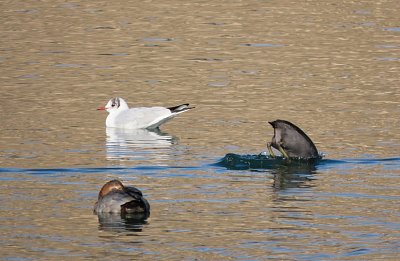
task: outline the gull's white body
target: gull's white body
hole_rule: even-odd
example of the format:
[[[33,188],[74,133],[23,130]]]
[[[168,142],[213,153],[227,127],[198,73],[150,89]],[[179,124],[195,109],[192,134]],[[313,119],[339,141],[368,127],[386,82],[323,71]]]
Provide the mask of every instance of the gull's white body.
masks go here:
[[[106,120],[106,126],[109,127],[129,129],[156,129],[162,124],[168,121],[174,117],[178,114],[191,109],[188,104],[184,104],[174,107],[169,108],[159,107],[147,107],[129,108],[127,103],[121,98],[114,98],[109,101],[105,107],[97,108],[100,110],[106,110],[109,114]]]

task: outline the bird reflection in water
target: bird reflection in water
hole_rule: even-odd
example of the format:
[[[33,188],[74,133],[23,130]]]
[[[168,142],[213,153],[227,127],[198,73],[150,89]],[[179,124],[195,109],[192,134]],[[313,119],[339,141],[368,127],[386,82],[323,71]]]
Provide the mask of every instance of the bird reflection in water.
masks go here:
[[[242,155],[229,153],[217,164],[232,170],[249,170],[263,172],[270,172],[273,176],[273,185],[274,189],[281,190],[292,188],[306,187],[309,186],[309,181],[313,180],[313,176],[317,173],[317,168],[319,164],[323,164],[324,160],[317,159],[301,160],[292,159],[291,161],[287,161],[283,156],[277,156],[271,157],[265,153],[263,153],[256,155]]]
[[[143,227],[147,224],[146,220],[148,216],[143,213],[128,214],[116,213],[97,213],[98,218],[99,222],[99,229],[104,231],[121,232],[128,232],[126,231],[135,232],[141,232]]]
[[[293,164],[289,165],[282,165],[276,168],[270,170],[273,177],[273,188],[277,190],[282,190],[292,188],[300,188],[311,187],[310,181],[314,180],[313,176],[317,170],[315,164]]]
[[[114,160],[126,161],[133,160],[167,160],[172,144],[176,143],[176,138],[160,131],[159,129],[152,130],[140,129],[134,130],[130,129],[106,128],[106,144],[107,160]]]

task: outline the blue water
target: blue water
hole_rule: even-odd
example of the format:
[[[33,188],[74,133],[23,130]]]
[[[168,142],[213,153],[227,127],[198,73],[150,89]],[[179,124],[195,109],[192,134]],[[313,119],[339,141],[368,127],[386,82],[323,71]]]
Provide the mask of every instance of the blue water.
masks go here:
[[[200,256],[204,254],[218,259],[263,260],[271,256],[299,260],[333,260],[350,258],[363,259],[373,259],[377,256],[391,257],[398,253],[400,240],[399,183],[400,157],[382,158],[322,159],[312,164],[289,164],[279,160],[273,164],[269,163],[261,167],[244,169],[242,162],[236,167],[222,165],[224,157],[204,161],[192,166],[173,166],[133,166],[85,168],[0,168],[0,179],[3,185],[10,184],[2,190],[9,191],[7,201],[3,198],[3,211],[16,214],[21,210],[21,201],[33,206],[43,207],[52,202],[58,202],[52,210],[34,214],[33,220],[43,220],[32,223],[22,215],[12,219],[2,214],[2,230],[7,231],[12,227],[23,239],[42,235],[53,247],[46,247],[38,242],[20,242],[28,252],[42,251],[46,257],[58,257],[75,254],[87,258],[86,251],[96,251],[95,257],[99,258],[100,250],[108,251],[111,256],[123,259],[123,253],[139,253],[150,259],[167,259],[173,251],[170,247],[180,249],[184,256]],[[139,187],[152,206],[152,212],[149,220],[136,220],[115,215],[97,216],[91,213],[91,207],[96,199],[98,190],[102,183],[112,178],[117,178]],[[244,155],[232,154],[239,160],[260,160],[257,155]],[[24,183],[33,185],[22,190],[10,186]],[[26,259],[16,253],[5,260]],[[100,233],[107,233],[107,237],[92,237],[97,229]],[[52,187],[58,189],[56,194],[44,192]],[[9,236],[0,239],[7,244],[11,244]],[[137,239],[138,243],[126,244],[128,240]],[[64,242],[68,242],[73,245],[65,249]],[[152,248],[153,244],[159,245],[159,250]],[[77,231],[69,235],[65,231]],[[18,222],[14,226],[8,222]]]
[[[274,170],[287,167],[288,174],[299,172],[302,173],[302,169],[309,169],[314,171],[332,169],[345,169],[349,170],[364,165],[378,166],[382,167],[386,170],[400,170],[400,157],[384,158],[370,158],[336,159],[328,159],[324,158],[309,162],[307,161],[293,161],[287,164],[284,159],[279,157],[275,159],[268,158],[259,154],[252,155],[228,154],[221,159],[209,164],[205,163],[199,166],[148,166],[144,165],[129,167],[107,167],[85,168],[0,168],[0,173],[22,173],[36,175],[41,175],[63,173],[115,173],[123,174],[133,171],[139,171],[144,173],[147,171],[153,172],[153,171],[177,169],[178,170],[191,171],[195,169],[215,169],[215,171],[220,171],[225,169],[238,170]],[[235,157],[234,162],[225,162],[227,157]],[[193,175],[188,173],[186,177],[193,177]],[[5,177],[0,177],[1,180]]]

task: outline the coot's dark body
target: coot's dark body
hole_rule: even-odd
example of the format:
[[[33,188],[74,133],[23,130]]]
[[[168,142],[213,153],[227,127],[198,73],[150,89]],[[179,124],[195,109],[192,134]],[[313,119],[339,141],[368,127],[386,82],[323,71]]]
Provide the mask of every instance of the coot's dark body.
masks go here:
[[[272,151],[271,146],[281,152],[285,158],[295,158],[308,159],[319,158],[318,150],[310,138],[298,127],[292,123],[288,121],[282,120],[274,120],[276,121],[269,122],[274,129],[274,135],[271,142],[267,144],[271,156],[275,156]]]

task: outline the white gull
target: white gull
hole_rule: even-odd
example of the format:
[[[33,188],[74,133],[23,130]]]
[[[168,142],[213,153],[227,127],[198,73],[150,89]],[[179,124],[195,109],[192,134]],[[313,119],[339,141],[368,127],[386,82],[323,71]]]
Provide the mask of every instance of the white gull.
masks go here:
[[[97,110],[106,110],[109,114],[106,120],[106,126],[111,127],[129,129],[156,129],[162,124],[168,121],[177,115],[195,107],[189,107],[189,104],[182,104],[177,106],[165,108],[166,107],[147,107],[129,108],[127,103],[120,97],[110,99],[106,105],[98,108]]]

